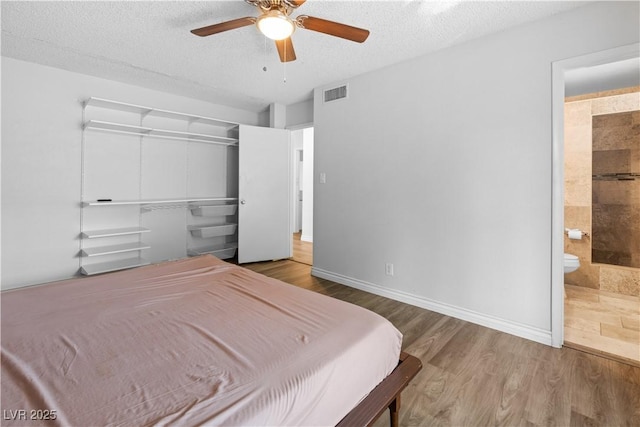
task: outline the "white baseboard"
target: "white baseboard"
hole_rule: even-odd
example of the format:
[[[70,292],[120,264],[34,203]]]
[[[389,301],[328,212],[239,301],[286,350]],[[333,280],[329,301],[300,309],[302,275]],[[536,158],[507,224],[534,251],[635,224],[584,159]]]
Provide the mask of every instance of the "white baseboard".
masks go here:
[[[313,236],[306,235],[302,234],[300,240],[306,242],[313,242]]]
[[[452,305],[436,301],[401,291],[387,288],[371,283],[327,271],[316,267],[312,267],[311,274],[316,277],[328,280],[388,298],[466,321],[550,346],[552,346],[551,331],[544,330],[513,322]]]

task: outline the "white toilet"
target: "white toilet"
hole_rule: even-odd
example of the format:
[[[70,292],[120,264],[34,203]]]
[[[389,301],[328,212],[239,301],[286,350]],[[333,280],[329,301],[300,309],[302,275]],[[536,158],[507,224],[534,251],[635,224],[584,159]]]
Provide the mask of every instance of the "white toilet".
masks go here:
[[[579,258],[576,256],[571,254],[565,253],[564,254],[564,272],[565,274],[570,273],[578,269],[580,265]]]

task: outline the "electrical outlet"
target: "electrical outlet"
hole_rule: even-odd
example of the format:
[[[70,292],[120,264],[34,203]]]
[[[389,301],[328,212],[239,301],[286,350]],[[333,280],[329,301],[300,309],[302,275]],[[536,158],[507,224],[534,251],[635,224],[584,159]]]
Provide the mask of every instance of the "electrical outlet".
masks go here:
[[[393,276],[394,274],[394,267],[393,263],[386,263],[385,266],[385,274],[388,276]]]

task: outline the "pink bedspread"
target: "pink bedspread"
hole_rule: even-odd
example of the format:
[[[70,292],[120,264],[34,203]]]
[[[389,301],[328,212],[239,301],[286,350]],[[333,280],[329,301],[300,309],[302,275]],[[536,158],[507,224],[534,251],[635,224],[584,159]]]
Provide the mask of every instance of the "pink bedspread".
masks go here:
[[[76,279],[2,293],[1,384],[2,425],[129,426],[158,425],[334,425],[396,367],[403,337],[387,320],[363,308],[274,280],[208,255],[83,279]]]

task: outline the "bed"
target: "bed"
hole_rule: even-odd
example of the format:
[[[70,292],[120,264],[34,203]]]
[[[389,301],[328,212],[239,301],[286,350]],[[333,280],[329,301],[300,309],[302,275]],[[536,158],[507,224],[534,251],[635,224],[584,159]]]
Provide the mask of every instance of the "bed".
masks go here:
[[[207,255],[87,278],[64,281],[2,292],[1,381],[3,425],[127,426],[202,425],[369,425],[389,407],[392,423],[397,423],[400,393],[421,367],[419,360],[401,352],[402,336],[386,319],[360,307],[275,280]]]

